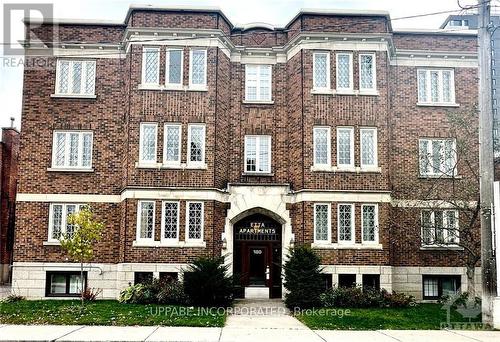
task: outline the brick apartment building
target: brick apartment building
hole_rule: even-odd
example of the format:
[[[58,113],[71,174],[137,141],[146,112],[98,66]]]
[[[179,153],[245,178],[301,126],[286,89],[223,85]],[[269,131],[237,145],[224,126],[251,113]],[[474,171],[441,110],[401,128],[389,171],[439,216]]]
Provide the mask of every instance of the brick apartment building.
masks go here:
[[[24,82],[20,164],[13,279],[13,286],[26,297],[69,296],[78,293],[79,266],[68,260],[57,239],[74,228],[66,223],[66,216],[88,202],[107,224],[103,240],[95,246],[95,260],[85,268],[88,286],[103,289],[104,298],[115,298],[127,284],[153,277],[175,276],[182,280],[182,270],[197,256],[222,254],[239,283],[241,296],[282,297],[280,267],[291,245],[308,244],[323,258],[325,286],[361,284],[410,293],[421,299],[432,299],[468,285],[462,249],[440,245],[445,227],[459,224],[461,213],[447,206],[432,211],[420,193],[426,183],[438,182],[451,187],[451,180],[440,176],[454,156],[455,140],[446,114],[474,110],[477,103],[477,37],[473,31],[393,31],[388,12],[301,10],[284,28],[258,23],[235,27],[219,9],[130,7],[124,22],[78,21],[53,21],[32,27],[27,20],[27,58],[45,58],[50,66],[24,70]],[[409,215],[413,222],[404,232],[396,223]],[[421,219],[433,226],[421,240]],[[460,180],[469,177],[459,163]],[[410,183],[414,192],[401,195]],[[445,236],[448,242],[459,237]]]
[[[0,284],[10,283],[10,267],[12,264],[12,258],[14,239],[15,207],[17,181],[19,149],[19,133],[15,128],[11,127],[2,129],[0,145]]]

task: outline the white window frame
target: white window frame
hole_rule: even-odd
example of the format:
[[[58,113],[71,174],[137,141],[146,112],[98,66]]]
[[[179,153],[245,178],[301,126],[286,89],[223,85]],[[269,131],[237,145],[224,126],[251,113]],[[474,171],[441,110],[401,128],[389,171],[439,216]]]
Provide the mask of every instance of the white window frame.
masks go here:
[[[154,242],[155,235],[156,217],[156,201],[152,200],[139,200],[137,203],[137,211],[136,232],[136,242],[144,242],[148,243]],[[153,203],[153,228],[152,237],[150,238],[141,238],[141,226],[142,212],[141,207],[142,203]]]
[[[341,52],[336,54],[336,92],[339,93],[352,93],[354,88],[353,79],[353,54],[350,52]],[[349,57],[349,73],[350,87],[346,88],[343,88],[339,87],[339,61],[338,63],[339,56],[342,56],[345,55]]]
[[[144,123],[140,123],[139,142],[139,164],[142,165],[155,165],[157,164],[157,160],[158,136],[158,123],[142,122]],[[147,160],[143,160],[143,127],[147,127],[145,126],[154,126],[155,128],[155,160],[153,161]]]
[[[417,68],[417,90],[418,104],[427,105],[456,105],[455,90],[455,86],[454,69],[449,69],[443,68],[439,69],[435,68]],[[443,74],[444,70],[450,72],[450,102],[443,102]],[[438,83],[442,86],[438,88],[438,95],[439,101],[435,102],[432,101],[431,78],[431,72],[438,72]],[[423,101],[420,97],[419,84],[419,76],[420,72],[426,72],[426,93],[427,101]]]
[[[50,203],[49,208],[49,214],[48,237],[47,242],[53,242],[57,243],[61,240],[53,238],[53,207],[56,205],[62,205],[61,230],[61,236],[66,233],[67,225],[67,218],[68,216],[67,211],[67,207],[71,205],[75,205],[75,213],[79,212],[84,206],[84,204],[78,203],[62,203],[57,202],[53,203]]]
[[[377,127],[361,127],[360,130],[359,140],[360,142],[360,165],[362,169],[371,169],[378,168],[378,131]],[[374,142],[373,140],[374,152],[374,164],[372,165],[363,163],[363,151],[365,147],[363,143],[363,139],[362,139],[364,130],[365,131],[372,131],[374,132],[373,136]]]
[[[359,89],[361,93],[365,93],[376,92],[377,90],[377,86],[376,79],[377,81],[376,72],[376,54],[374,53],[360,53],[358,59],[359,59],[358,63],[359,71]],[[361,83],[362,85],[361,79],[362,81],[361,68],[361,64],[362,56],[372,56],[373,65],[372,66],[373,70],[372,79],[373,88],[362,88]]]
[[[272,162],[271,150],[272,152],[272,139],[271,135],[245,135],[244,144],[244,173],[251,174],[270,174],[272,169],[271,160]],[[248,138],[256,138],[256,171],[247,171],[247,142]],[[268,150],[268,160],[269,170],[265,171],[258,171],[260,167],[260,141],[262,137],[266,137],[269,139]]]
[[[93,150],[94,146],[93,135],[93,131],[85,130],[53,130],[52,154],[52,158],[51,169],[59,169],[63,170],[67,169],[74,170],[92,170],[93,160]],[[69,138],[70,134],[75,134],[75,133],[79,134],[78,145],[78,161],[76,166],[70,166],[69,163],[70,150],[69,143]],[[63,166],[59,165],[56,165],[57,143],[57,134],[65,134],[65,162]],[[87,166],[82,166],[83,160],[83,138],[84,134],[91,134],[90,164]]]
[[[314,126],[313,129],[313,164],[314,168],[319,169],[330,169],[331,167],[331,127],[329,126]],[[318,130],[327,130],[327,160],[326,164],[321,164],[316,162],[316,135]]]
[[[420,138],[418,141],[418,161],[419,173],[420,177],[427,177],[431,178],[434,177],[456,177],[458,174],[457,156],[456,145],[456,138]],[[441,171],[441,168],[437,173],[434,169],[432,163],[433,156],[432,143],[435,141],[439,141],[442,146],[441,151],[441,160],[444,164],[446,161],[444,157],[445,150],[444,146],[447,141],[452,141],[452,146],[454,154],[453,157],[453,174],[446,173]],[[420,164],[422,156],[420,154],[420,145],[422,141],[427,141],[427,158],[430,158],[427,168],[427,173],[421,173],[421,169]]]
[[[379,242],[379,209],[378,204],[374,203],[366,203],[361,205],[361,211],[360,215],[361,219],[361,239],[363,244],[378,244]],[[371,206],[375,207],[374,212],[375,217],[374,220],[375,224],[375,228],[374,241],[366,240],[365,241],[364,236],[365,226],[363,216],[363,211],[364,207],[369,207],[367,206]]]
[[[163,165],[169,167],[180,166],[181,162],[182,144],[182,124],[180,123],[166,123],[164,124],[163,155]],[[174,161],[168,161],[167,158],[167,131],[168,127],[176,127],[179,129],[178,140],[178,160]]]
[[[201,123],[196,123],[198,124],[188,124],[188,130],[187,151],[187,166],[190,167],[203,167],[207,164],[205,163],[206,147],[206,125]],[[203,129],[203,139],[202,156],[202,160],[200,161],[192,161],[190,160],[191,154],[191,128],[195,128],[193,127],[202,127]]]
[[[147,46],[143,47],[142,58],[142,71],[141,78],[142,86],[158,87],[160,83],[160,73],[161,55],[160,48],[158,47],[145,47]],[[154,51],[158,53],[157,77],[157,82],[147,83],[145,79],[146,73],[146,60],[145,56],[148,51]]]
[[[273,72],[273,66],[269,64],[245,64],[245,102],[252,102],[257,103],[261,102],[265,103],[272,102]],[[257,99],[248,99],[248,67],[257,67],[256,84],[256,95]],[[262,98],[260,88],[261,88],[260,79],[261,81],[260,75],[260,71],[263,66],[269,67],[270,71],[269,72],[270,76],[269,81],[269,94],[268,98]]]
[[[57,60],[56,69],[56,74],[55,95],[62,96],[68,96],[95,97],[95,86],[97,77],[96,60],[78,59],[74,59],[62,58]],[[73,67],[72,65],[76,62],[82,62],[82,68],[81,87],[80,85],[81,92],[75,94],[72,90]],[[61,62],[69,62],[68,81],[68,92],[62,93],[60,89],[60,74]],[[94,69],[94,78],[93,87],[91,93],[87,93],[83,90],[87,87],[85,85],[86,77],[85,77],[87,69],[89,65],[92,65]]]
[[[458,246],[460,239],[459,229],[460,225],[459,220],[459,211],[454,209],[423,209],[420,214],[421,224],[421,241],[422,247],[450,246]],[[433,228],[431,228],[434,238],[436,235],[436,221],[435,214],[436,210],[442,212],[443,220],[442,224],[443,234],[443,239],[445,242],[441,244],[435,241],[431,244],[425,243],[424,239],[424,235],[423,212],[431,212],[431,219]],[[455,220],[457,232],[457,236],[455,236],[455,242],[452,243],[447,241],[449,234],[447,227],[448,220],[446,213],[452,211],[455,215]]]
[[[314,219],[313,217],[314,225],[314,244],[331,244],[332,232],[331,234],[332,229],[331,222],[331,203],[314,203],[313,213]],[[324,206],[322,205],[326,205],[328,209],[327,216],[328,223],[327,224],[327,240],[319,240],[317,239],[316,230],[317,221],[316,220],[316,211],[318,206]]]
[[[353,203],[338,203],[337,208],[337,242],[340,244],[354,244],[355,242],[355,207]],[[343,206],[341,205],[350,206],[351,208],[351,240],[340,240],[340,206]]]
[[[184,50],[181,48],[167,48],[166,50],[165,63],[165,84],[166,88],[173,89],[182,89],[183,87],[183,79],[184,57]],[[169,83],[169,78],[170,68],[169,64],[170,60],[170,52],[173,51],[180,51],[181,53],[180,75],[180,83]]]
[[[202,201],[187,201],[186,204],[186,212],[185,221],[186,219],[185,228],[185,241],[189,243],[199,243],[204,241],[204,214],[205,216],[204,207],[204,202]],[[201,203],[201,213],[202,211],[201,220],[201,235],[200,233],[201,238],[199,239],[193,239],[189,238],[189,205],[192,203]]]
[[[206,49],[190,49],[189,62],[189,87],[190,89],[199,90],[206,90],[207,86],[207,77],[208,72],[207,67],[208,63],[207,61],[208,57]],[[194,51],[203,51],[205,56],[204,61],[205,59],[204,69],[205,67],[204,78],[204,83],[202,84],[194,84],[192,83],[193,61],[193,55]]]
[[[317,52],[313,53],[313,90],[320,91],[327,91],[331,90],[331,74],[330,57],[330,53],[328,52]],[[318,55],[326,55],[327,60],[326,65],[326,80],[327,82],[326,87],[317,87],[316,84],[316,56]]]
[[[180,226],[180,209],[181,211],[180,202],[178,201],[162,201],[161,223],[161,235],[160,239],[161,243],[170,244],[168,243],[173,243],[175,244],[179,242]],[[164,235],[165,231],[165,205],[168,203],[173,203],[177,204],[177,219],[176,234],[177,238],[173,239],[171,238],[167,239]]]
[[[336,148],[337,152],[337,168],[342,170],[343,169],[354,169],[355,162],[354,159],[354,127],[340,126],[338,127],[337,128],[337,144]],[[348,164],[340,164],[339,160],[340,154],[339,147],[340,137],[339,132],[342,130],[349,130],[350,134],[350,163]]]

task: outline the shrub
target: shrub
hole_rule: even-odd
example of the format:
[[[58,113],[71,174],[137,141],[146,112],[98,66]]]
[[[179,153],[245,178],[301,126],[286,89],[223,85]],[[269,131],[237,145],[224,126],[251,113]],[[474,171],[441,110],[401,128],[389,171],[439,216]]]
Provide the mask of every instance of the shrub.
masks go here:
[[[20,301],[25,300],[25,297],[21,296],[22,295],[11,294],[9,295],[1,300],[0,299],[0,303],[14,303]]]
[[[321,295],[321,304],[326,307],[358,308],[379,307],[407,307],[415,303],[414,297],[401,293],[389,293],[384,289],[378,290],[370,288],[368,289],[363,289],[360,287],[336,287],[328,290]]]
[[[398,293],[394,291],[392,293],[388,293],[385,289],[380,292],[383,294],[384,298],[384,305],[390,307],[408,307],[416,304],[415,299],[413,296],[404,294],[405,293]]]
[[[463,292],[463,293],[452,295],[444,295],[438,299],[438,303],[441,304],[446,304],[451,306],[451,307],[456,309],[457,307],[462,306],[473,305],[477,307],[481,307],[481,298],[476,296],[477,297],[472,298],[468,292]]]
[[[121,303],[140,303],[142,297],[144,285],[142,284],[134,284],[136,285],[131,285],[120,292],[119,301]]]
[[[302,246],[291,249],[288,256],[288,260],[284,266],[284,285],[288,292],[285,297],[285,304],[290,308],[309,308],[321,305],[320,296],[323,291],[322,279],[320,265],[320,258],[309,248]]]
[[[189,303],[189,298],[185,293],[183,284],[176,280],[172,280],[164,284],[161,289],[157,296],[157,300],[159,304],[174,305],[185,305]]]
[[[85,301],[95,301],[98,296],[102,293],[102,289],[86,288],[84,292],[83,290],[82,297],[84,300]]]
[[[193,304],[201,306],[225,306],[231,304],[233,297],[233,293],[232,288],[233,284],[232,277],[228,276],[228,266],[224,264],[224,259],[221,257],[213,258],[202,257],[195,260],[184,274],[184,290],[191,300]]]

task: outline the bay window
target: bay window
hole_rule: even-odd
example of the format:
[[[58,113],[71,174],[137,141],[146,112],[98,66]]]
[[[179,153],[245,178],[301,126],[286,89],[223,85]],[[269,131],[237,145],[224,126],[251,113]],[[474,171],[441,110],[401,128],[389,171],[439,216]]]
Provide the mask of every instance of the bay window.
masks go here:
[[[137,224],[136,241],[154,241],[155,214],[155,201],[138,201],[137,216]]]
[[[351,244],[355,242],[354,227],[355,226],[354,221],[354,204],[338,204],[338,243],[349,243]]]
[[[331,243],[331,215],[330,204],[326,203],[314,203],[314,243]]]
[[[186,242],[199,242],[203,241],[204,217],[204,202],[186,202]]]
[[[178,241],[179,237],[179,217],[180,207],[179,202],[167,201],[163,201],[162,206],[162,217],[161,236],[161,240],[167,242],[174,241]]]
[[[362,216],[362,243],[378,243],[378,206],[375,204],[364,204],[361,206]]]

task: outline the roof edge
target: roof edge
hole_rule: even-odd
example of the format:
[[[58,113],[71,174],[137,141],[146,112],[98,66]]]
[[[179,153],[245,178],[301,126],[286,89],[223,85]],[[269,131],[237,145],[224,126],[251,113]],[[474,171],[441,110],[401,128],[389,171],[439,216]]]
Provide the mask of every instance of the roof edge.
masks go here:
[[[378,16],[387,18],[391,29],[390,13],[388,11],[368,10],[339,9],[312,8],[301,8],[298,12],[285,26],[287,29],[299,16],[306,14],[320,15],[345,16]]]
[[[87,19],[80,19],[58,18],[34,18],[26,17],[21,21],[26,24],[48,24],[71,25],[84,25],[91,26],[95,25],[100,26],[126,26],[123,21],[111,20]]]
[[[478,33],[477,30],[463,30],[465,29],[460,30],[438,29],[396,29],[392,32],[395,34],[402,34],[425,35],[445,35],[468,36],[477,36]]]

